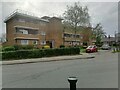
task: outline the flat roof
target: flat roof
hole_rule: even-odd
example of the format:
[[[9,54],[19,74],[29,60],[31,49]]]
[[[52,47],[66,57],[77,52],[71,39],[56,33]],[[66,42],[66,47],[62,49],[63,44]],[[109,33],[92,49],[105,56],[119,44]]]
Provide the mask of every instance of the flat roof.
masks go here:
[[[16,10],[13,12],[8,16],[6,18],[4,21],[5,23],[9,20],[17,15],[18,15],[30,18],[35,19],[46,22],[49,22],[49,19],[56,18],[57,19],[62,20],[64,20],[58,17],[48,17],[50,18],[48,19],[42,18],[29,13],[25,12],[21,10],[17,10],[19,9]],[[43,17],[44,17],[44,16],[43,15]]]
[[[24,16],[30,18],[35,19],[46,22],[50,22],[49,21],[45,19],[40,19],[42,18],[32,15],[28,15],[30,14],[20,12],[16,10],[17,11],[15,11],[8,16],[6,18],[4,21],[5,23],[9,20],[17,15]]]

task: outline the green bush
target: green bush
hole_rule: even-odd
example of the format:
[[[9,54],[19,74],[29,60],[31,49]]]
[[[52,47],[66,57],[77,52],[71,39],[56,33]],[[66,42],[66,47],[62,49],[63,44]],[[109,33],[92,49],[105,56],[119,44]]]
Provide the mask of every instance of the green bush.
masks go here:
[[[2,47],[0,47],[0,52],[2,52]]]
[[[31,49],[35,48],[34,47],[33,45],[22,45],[22,49],[26,50]]]
[[[13,52],[2,52],[2,59],[17,59],[17,55],[15,51],[11,51]]]
[[[60,45],[60,48],[64,48],[65,46],[64,45]]]
[[[15,50],[19,50],[23,48],[22,47],[21,45],[14,45]]]
[[[54,49],[45,49],[44,51],[44,55],[45,57],[49,57],[54,55]]]
[[[5,51],[9,51],[22,50],[27,50],[34,49],[34,46],[32,45],[16,45],[12,46],[8,46],[2,47],[2,51],[4,52]]]
[[[15,48],[12,46],[6,46],[8,47],[4,47],[3,46],[2,51],[15,51]]]
[[[42,56],[42,50],[32,50],[30,56],[29,54],[29,58],[41,58]]]
[[[62,48],[48,49],[43,49],[29,50],[20,50],[16,51],[4,52],[2,53],[2,57],[3,61],[5,59],[20,59],[35,58],[48,57],[53,56],[68,55],[72,55],[79,54],[80,50],[78,47],[72,47],[70,48]]]

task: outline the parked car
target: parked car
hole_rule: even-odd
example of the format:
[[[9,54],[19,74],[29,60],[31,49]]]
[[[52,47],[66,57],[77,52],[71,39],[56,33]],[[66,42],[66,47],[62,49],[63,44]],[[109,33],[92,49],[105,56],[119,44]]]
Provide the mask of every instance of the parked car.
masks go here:
[[[101,49],[106,50],[110,50],[112,48],[107,44],[103,44],[101,48]]]
[[[96,51],[98,51],[97,46],[93,45],[89,46],[86,48],[86,53],[98,52]]]

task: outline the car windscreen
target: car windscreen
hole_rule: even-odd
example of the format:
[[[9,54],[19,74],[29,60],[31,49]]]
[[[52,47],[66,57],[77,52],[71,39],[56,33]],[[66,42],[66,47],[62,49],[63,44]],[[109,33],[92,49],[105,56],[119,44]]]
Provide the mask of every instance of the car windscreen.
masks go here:
[[[93,46],[88,46],[88,48],[93,48]]]

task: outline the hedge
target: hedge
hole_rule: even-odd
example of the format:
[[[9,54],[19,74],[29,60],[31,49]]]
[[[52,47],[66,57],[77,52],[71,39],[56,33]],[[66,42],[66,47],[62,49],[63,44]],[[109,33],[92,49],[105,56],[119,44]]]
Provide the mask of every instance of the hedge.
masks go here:
[[[80,49],[77,47],[73,47],[69,48],[63,48],[49,49],[43,49],[29,50],[22,50],[16,51],[2,52],[2,60],[16,59],[20,59],[35,58],[48,57],[55,56],[68,55],[72,55],[79,54],[80,53]]]
[[[65,46],[64,45],[60,45],[60,48],[65,48]]]
[[[34,49],[36,48],[32,45],[13,45],[15,46],[10,46],[2,47],[2,51],[10,51],[23,50],[27,50]]]
[[[8,47],[4,47],[3,46],[2,51],[15,51],[15,50],[14,46],[6,46]]]

